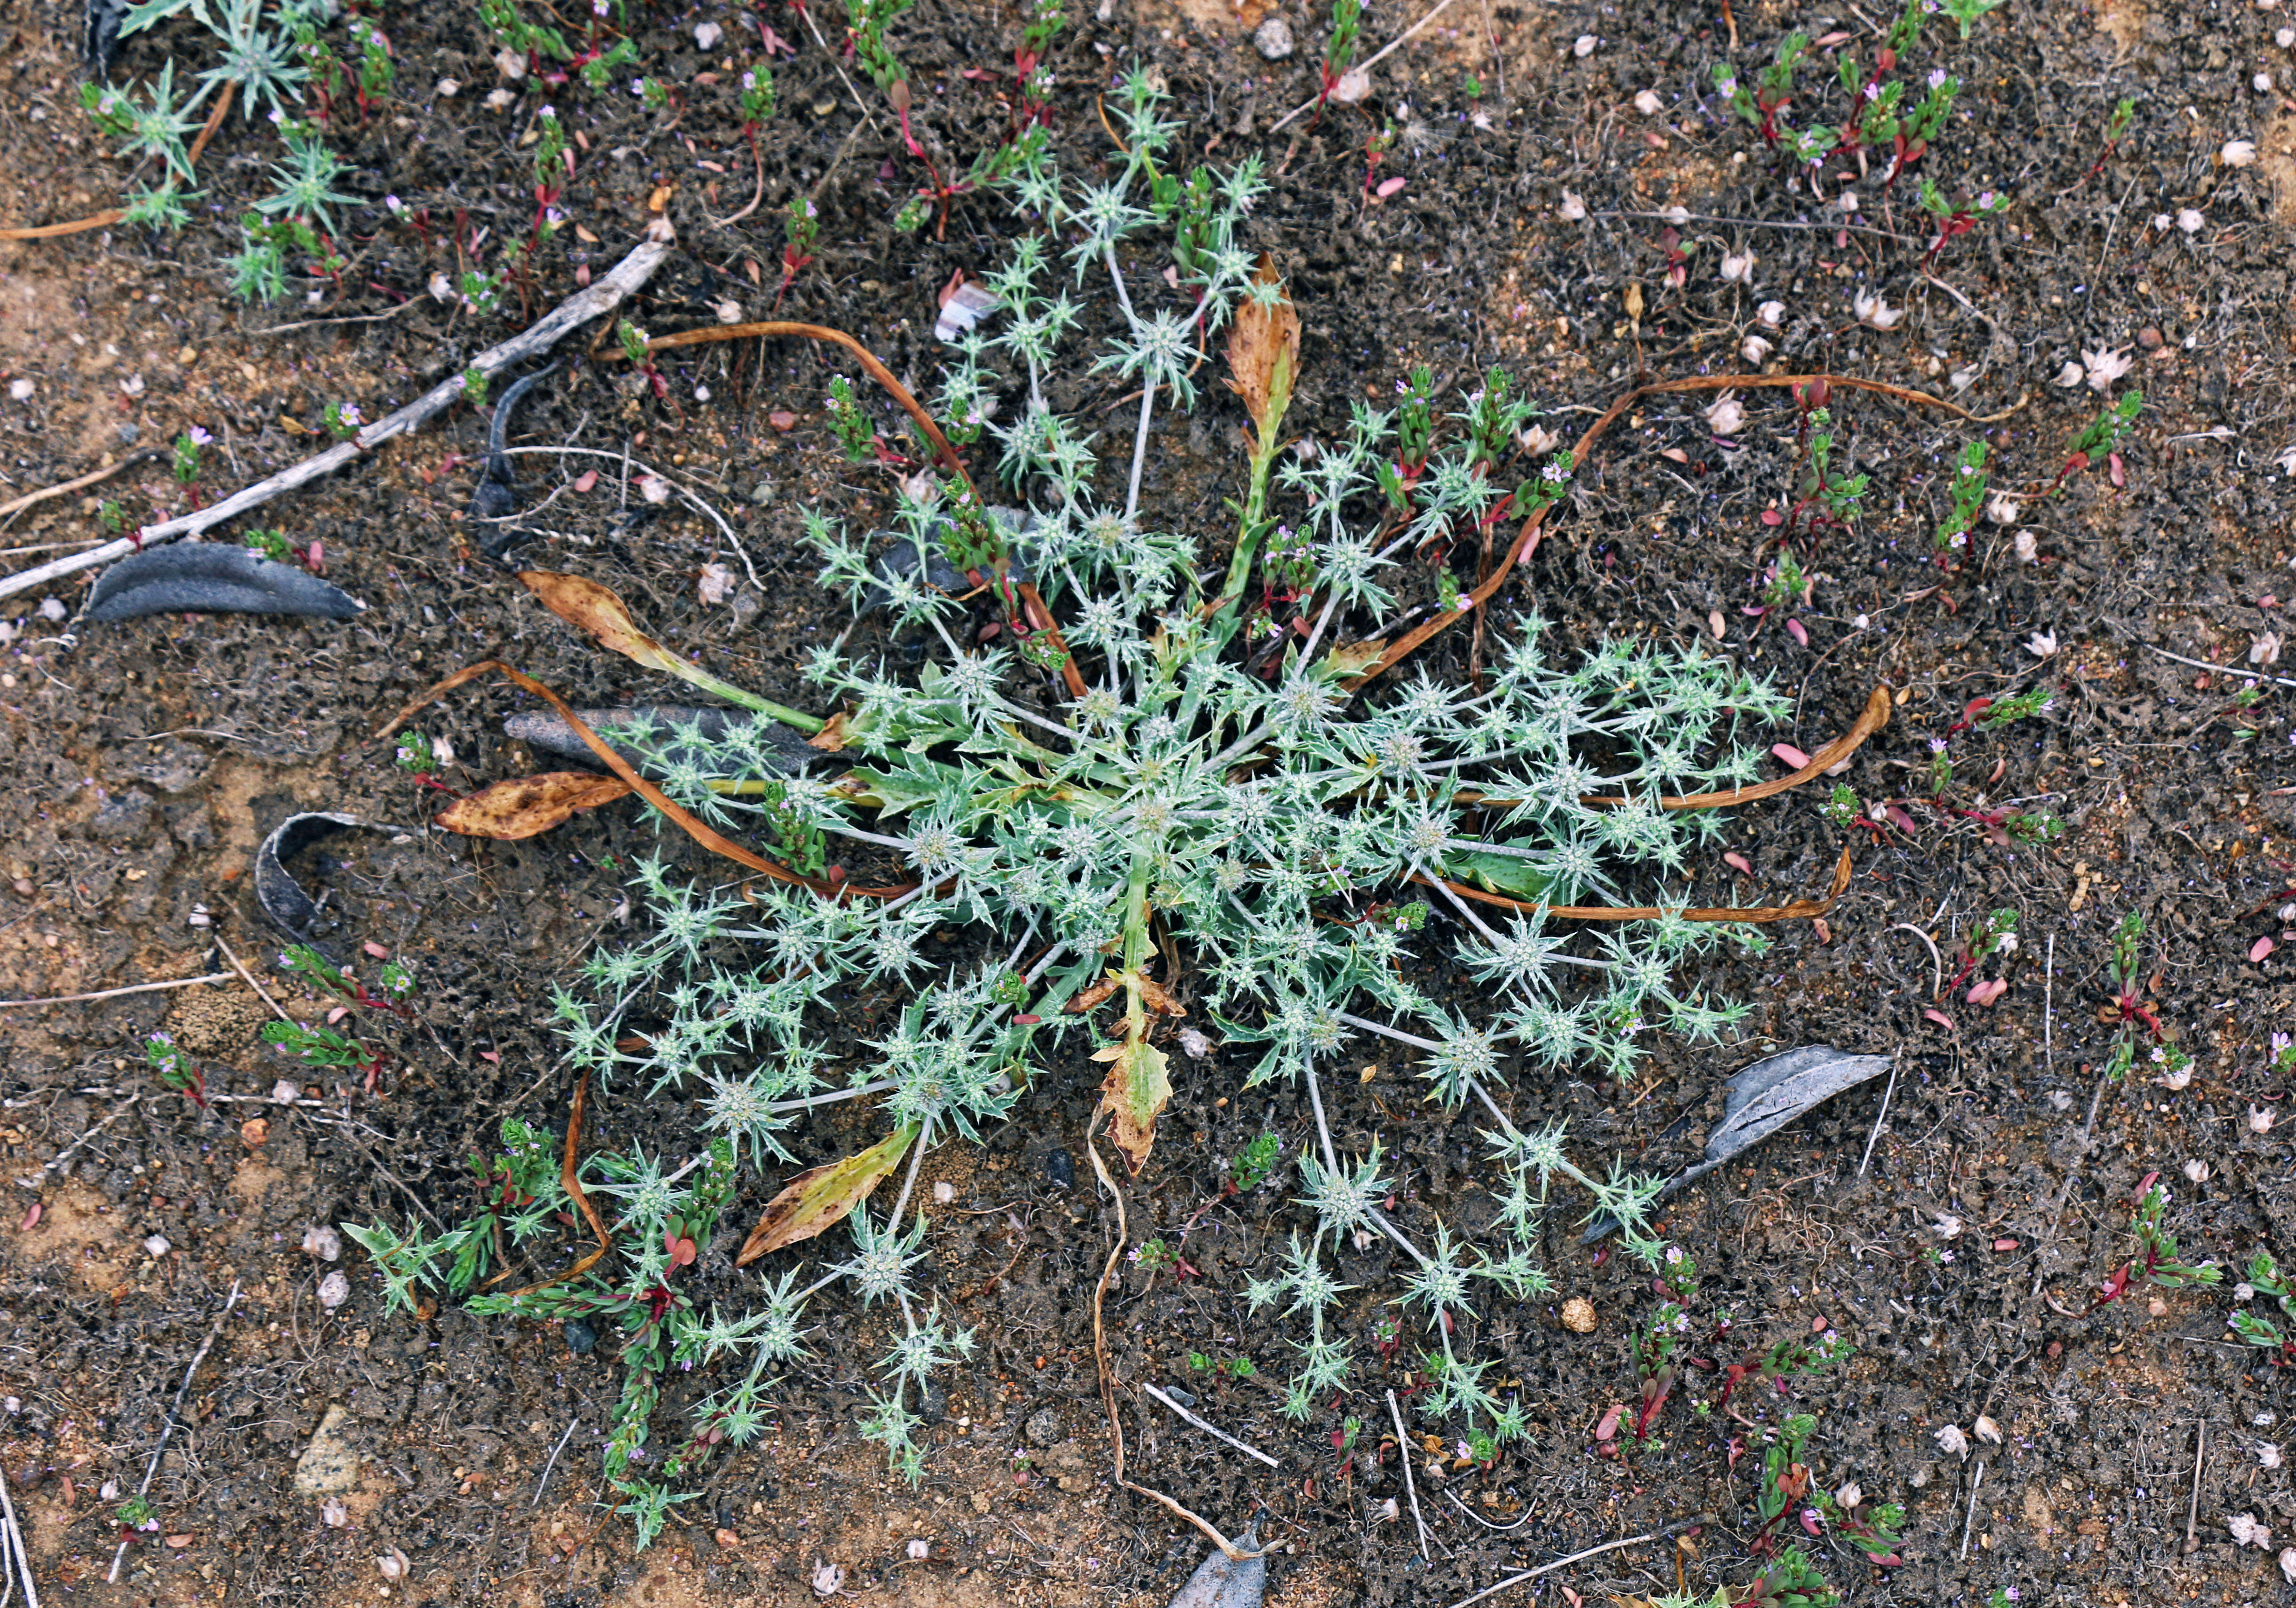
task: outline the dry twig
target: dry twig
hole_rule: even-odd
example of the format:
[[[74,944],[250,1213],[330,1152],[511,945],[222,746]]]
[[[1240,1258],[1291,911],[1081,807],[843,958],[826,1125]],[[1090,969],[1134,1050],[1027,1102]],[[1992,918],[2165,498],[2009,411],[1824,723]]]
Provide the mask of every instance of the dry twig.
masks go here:
[[[147,1495],[168,1441],[176,1424],[182,1405],[196,1373],[209,1353],[241,1295],[239,1281],[234,1280],[225,1307],[191,1362],[168,1411],[161,1436],[150,1458],[146,1473],[137,1490],[138,1498]],[[116,1584],[131,1538],[122,1537],[107,1576],[107,1583]]]
[[[107,564],[150,545],[195,534],[225,522],[280,495],[331,474],[393,437],[411,431],[464,397],[463,377],[457,372],[409,404],[363,428],[355,437],[192,513],[143,528],[133,536],[0,579],[0,598],[13,595],[81,570]],[[476,356],[470,365],[489,377],[548,349],[578,325],[611,312],[645,283],[674,249],[675,237],[660,226],[610,271],[511,340]]]

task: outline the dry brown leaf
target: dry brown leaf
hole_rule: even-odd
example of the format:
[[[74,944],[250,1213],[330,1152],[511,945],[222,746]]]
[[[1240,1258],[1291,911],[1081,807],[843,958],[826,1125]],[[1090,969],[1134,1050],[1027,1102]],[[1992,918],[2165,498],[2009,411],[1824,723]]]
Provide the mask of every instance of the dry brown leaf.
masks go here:
[[[1271,438],[1287,408],[1297,373],[1302,327],[1297,312],[1276,275],[1271,257],[1262,254],[1256,276],[1256,284],[1277,287],[1273,302],[1265,305],[1247,295],[1236,307],[1228,349],[1231,375],[1226,383],[1243,399],[1259,433],[1259,451],[1263,456],[1273,448]]]
[[[439,825],[461,834],[504,841],[522,840],[547,832],[576,814],[627,796],[633,790],[619,777],[577,772],[553,772],[497,782],[472,795],[453,801],[434,818]]]
[[[841,1218],[867,1196],[900,1161],[919,1131],[914,1124],[903,1125],[885,1139],[856,1155],[800,1173],[771,1201],[735,1259],[743,1266],[771,1251],[814,1237]]]
[[[821,731],[806,739],[808,745],[827,752],[840,752],[845,746],[847,729],[847,712],[840,710],[828,718]]]
[[[683,661],[636,626],[625,603],[613,590],[583,577],[551,571],[521,570],[518,578],[557,616],[596,638],[601,644],[644,666],[680,676],[686,669]]]
[[[1165,1054],[1144,1039],[1134,1039],[1097,1051],[1092,1059],[1111,1063],[1103,1087],[1101,1109],[1109,1114],[1111,1140],[1124,1154],[1130,1177],[1138,1177],[1153,1144],[1155,1120],[1172,1095]]]

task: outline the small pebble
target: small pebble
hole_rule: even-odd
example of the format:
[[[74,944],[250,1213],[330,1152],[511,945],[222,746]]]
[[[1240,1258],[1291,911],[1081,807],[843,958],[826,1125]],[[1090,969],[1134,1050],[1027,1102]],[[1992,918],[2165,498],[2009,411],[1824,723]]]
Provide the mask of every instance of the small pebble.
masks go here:
[[[2147,350],[2157,350],[2163,343],[2162,332],[2156,327],[2147,326],[2139,331],[2136,340],[2139,346]]]
[[[1564,1326],[1574,1333],[1591,1333],[1596,1327],[1596,1315],[1591,1301],[1583,1297],[1572,1297],[1565,1302],[1562,1310],[1562,1320]]]
[[[936,1204],[945,1206],[952,1203],[955,1196],[955,1187],[949,1180],[937,1180],[932,1186],[932,1196]]]
[[[163,1235],[155,1234],[146,1238],[143,1243],[143,1247],[148,1256],[155,1259],[165,1256],[171,1248],[170,1242]]]
[[[1060,1148],[1054,1148],[1045,1153],[1043,1163],[1044,1174],[1054,1185],[1064,1189],[1072,1187],[1075,1182],[1075,1167],[1073,1160],[1068,1152]]]
[[[293,1105],[300,1096],[300,1087],[291,1079],[282,1079],[275,1081],[270,1097],[274,1103],[283,1105]]]
[[[350,1290],[347,1276],[339,1269],[329,1271],[320,1282],[317,1293],[320,1304],[324,1309],[332,1310],[343,1305],[349,1299]]]
[[[332,1262],[339,1259],[341,1253],[340,1235],[332,1225],[319,1224],[308,1228],[301,1243],[306,1253],[324,1261]]]
[[[411,1565],[405,1553],[401,1549],[394,1548],[390,1552],[378,1556],[377,1567],[386,1579],[396,1580],[405,1579],[409,1572]]]
[[[1062,1423],[1057,1410],[1048,1407],[1038,1410],[1025,1421],[1022,1432],[1029,1443],[1041,1449],[1054,1446],[1062,1437]]]
[[[1267,61],[1276,62],[1289,58],[1294,52],[1294,40],[1290,26],[1282,16],[1269,16],[1259,28],[1253,37],[1254,45]]]
[[[1573,44],[1572,52],[1575,58],[1583,59],[1591,56],[1598,47],[1599,42],[1596,37],[1590,34],[1579,36]]]
[[[566,1343],[570,1353],[578,1356],[590,1354],[599,1337],[597,1328],[586,1320],[579,1318],[567,1320],[564,1331]]]

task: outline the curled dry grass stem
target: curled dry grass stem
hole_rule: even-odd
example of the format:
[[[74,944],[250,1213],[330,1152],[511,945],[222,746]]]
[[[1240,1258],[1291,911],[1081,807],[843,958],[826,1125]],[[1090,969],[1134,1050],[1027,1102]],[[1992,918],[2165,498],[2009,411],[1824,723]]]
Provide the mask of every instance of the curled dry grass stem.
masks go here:
[[[1961,420],[1975,417],[1956,404],[1927,394],[1879,381],[1813,373],[1789,375],[1715,375],[1695,376],[1641,385],[1622,393],[1579,439],[1573,450],[1572,462],[1578,470],[1584,469],[1589,452],[1614,422],[1637,400],[1653,395],[1705,390],[1799,387],[1822,381],[1832,387],[1868,391],[1946,410]],[[1464,600],[1480,608],[1496,594],[1514,569],[1536,551],[1547,513],[1554,505],[1545,505],[1525,520],[1502,563]],[[1397,664],[1467,611],[1444,611],[1380,652],[1380,658],[1362,672],[1342,683],[1351,693]]]
[[[603,1221],[578,1180],[578,1161],[589,1074],[586,1069],[578,1077],[562,1155],[561,1185],[578,1206],[598,1241],[596,1247],[560,1274],[510,1292],[506,1300],[528,1295],[580,1276],[597,1265],[611,1250],[611,1237]]]
[[[0,241],[20,241],[61,237],[112,226],[125,219],[125,209],[114,209],[70,222],[33,227],[0,230]],[[195,168],[202,152],[219,126],[231,103],[235,84],[226,79],[216,104],[188,152],[188,165]]]
[[[381,742],[435,699],[490,671],[498,672],[522,689],[545,701],[609,769],[706,849],[775,879],[800,885],[827,897],[850,896],[890,899],[914,891],[914,884],[887,888],[864,888],[808,877],[758,855],[723,836],[671,800],[603,740],[552,690],[500,660],[488,659],[455,672],[401,708],[369,740]]]
[[[1128,1218],[1124,1196],[1098,1152],[1095,1133],[1100,1113],[1096,1111],[1085,1136],[1085,1144],[1097,1178],[1114,1202],[1119,1219],[1118,1231],[1094,1292],[1092,1308],[1095,1353],[1100,1391],[1111,1440],[1114,1481],[1119,1487],[1152,1500],[1196,1528],[1233,1560],[1242,1562],[1265,1555],[1246,1550],[1223,1534],[1218,1528],[1168,1495],[1129,1480],[1126,1473],[1126,1442],[1117,1408],[1113,1374],[1110,1365],[1103,1318],[1104,1294],[1118,1261],[1128,1243]]]
[[[1599,921],[1656,920],[1670,915],[1696,923],[1760,924],[1824,916],[1845,890],[1852,870],[1851,850],[1845,846],[1838,861],[1828,894],[1823,899],[1793,901],[1782,906],[1758,907],[1702,907],[1669,911],[1654,907],[1559,907],[1519,900],[1448,881],[1439,881],[1414,872],[1409,880],[1423,886],[1442,886],[1459,897],[1529,915],[1539,915],[1570,920]]]
[[[963,481],[976,507],[981,505],[978,490],[964,464],[931,414],[879,359],[852,335],[833,328],[802,322],[777,320],[707,327],[651,339],[647,348],[649,353],[679,347],[755,337],[795,336],[840,346],[853,355],[865,371],[912,418],[947,467]],[[1045,632],[1062,655],[1062,676],[1070,697],[1083,698],[1089,691],[1052,616],[1033,586],[1023,582],[1019,588],[1032,628]]]

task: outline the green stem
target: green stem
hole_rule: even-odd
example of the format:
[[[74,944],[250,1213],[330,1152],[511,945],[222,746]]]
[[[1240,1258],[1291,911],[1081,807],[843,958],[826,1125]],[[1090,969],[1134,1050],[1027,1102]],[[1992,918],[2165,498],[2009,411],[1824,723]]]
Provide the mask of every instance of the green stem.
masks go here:
[[[824,730],[825,721],[779,704],[720,679],[703,669],[679,662],[684,666],[672,671],[692,685],[745,708],[764,714],[809,735]]]

